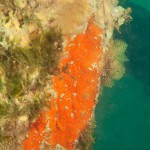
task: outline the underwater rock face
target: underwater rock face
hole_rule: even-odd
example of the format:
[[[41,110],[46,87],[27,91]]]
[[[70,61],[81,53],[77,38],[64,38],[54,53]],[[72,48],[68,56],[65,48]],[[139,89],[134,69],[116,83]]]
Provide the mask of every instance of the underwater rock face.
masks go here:
[[[101,89],[102,85],[112,85],[112,80],[120,79],[125,70],[123,63],[127,60],[124,54],[127,45],[121,41],[112,39],[114,27],[118,30],[123,23],[131,18],[129,15],[130,9],[126,10],[120,6],[117,6],[117,0],[41,0],[33,1],[25,0],[2,0],[0,3],[0,148],[8,150],[56,150],[91,149],[93,140],[92,133],[94,126],[94,109],[97,102],[97,98]]]

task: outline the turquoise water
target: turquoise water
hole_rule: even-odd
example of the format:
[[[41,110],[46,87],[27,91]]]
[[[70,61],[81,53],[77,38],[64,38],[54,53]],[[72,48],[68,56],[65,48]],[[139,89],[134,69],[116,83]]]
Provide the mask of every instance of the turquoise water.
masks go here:
[[[98,104],[96,110],[96,117],[97,127],[95,131],[96,142],[94,146],[94,150],[150,150],[150,0],[134,0],[130,1],[120,0],[122,5],[126,7],[130,6],[133,10],[132,14],[133,20],[130,24],[124,25],[121,29],[122,34],[116,34],[115,37],[123,39],[128,44],[128,48],[126,54],[130,60],[126,65],[127,70],[125,76],[121,80],[117,81],[113,88],[103,88],[103,95],[100,96]]]

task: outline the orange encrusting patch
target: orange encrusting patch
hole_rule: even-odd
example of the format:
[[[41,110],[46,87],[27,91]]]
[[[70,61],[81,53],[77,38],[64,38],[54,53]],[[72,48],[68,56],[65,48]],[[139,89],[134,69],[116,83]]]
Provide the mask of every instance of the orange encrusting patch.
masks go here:
[[[49,144],[53,147],[58,144],[62,146],[68,150],[74,149],[75,145],[75,140],[78,140],[80,134],[86,127],[91,117],[94,107],[96,103],[95,99],[98,92],[98,88],[100,73],[101,67],[100,69],[99,63],[102,58],[102,49],[101,44],[102,40],[99,36],[103,34],[103,32],[98,26],[94,24],[92,19],[90,19],[86,32],[83,34],[78,35],[72,40],[68,37],[68,42],[65,50],[69,52],[69,57],[64,59],[60,62],[59,67],[61,71],[59,75],[54,76],[54,83],[53,87],[57,92],[58,98],[51,100],[51,105],[50,110],[42,113],[41,117],[39,117],[35,123],[31,125],[28,137],[24,140],[23,144],[24,150],[40,150],[41,143],[45,138],[45,144]],[[48,124],[51,130],[49,134],[45,132],[43,132]]]

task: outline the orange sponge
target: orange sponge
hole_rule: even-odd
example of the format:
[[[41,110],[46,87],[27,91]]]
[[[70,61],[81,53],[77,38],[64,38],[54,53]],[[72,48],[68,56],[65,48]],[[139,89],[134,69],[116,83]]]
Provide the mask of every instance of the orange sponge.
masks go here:
[[[44,111],[37,121],[30,126],[30,130],[28,136],[23,143],[24,150],[40,150],[40,147],[54,148],[56,145],[60,145],[67,150],[71,150],[75,148],[76,142],[79,138],[80,134],[86,127],[90,119],[96,103],[96,97],[99,91],[98,87],[99,83],[99,79],[101,72],[100,62],[102,59],[102,42],[101,35],[103,35],[103,30],[93,23],[93,19],[91,18],[85,33],[78,35],[72,41],[69,37],[65,49],[69,53],[69,57],[62,60],[59,65],[60,71],[58,75],[54,76],[54,80],[53,87],[56,92],[57,90],[57,98],[51,100],[50,104],[50,108],[48,111]]]

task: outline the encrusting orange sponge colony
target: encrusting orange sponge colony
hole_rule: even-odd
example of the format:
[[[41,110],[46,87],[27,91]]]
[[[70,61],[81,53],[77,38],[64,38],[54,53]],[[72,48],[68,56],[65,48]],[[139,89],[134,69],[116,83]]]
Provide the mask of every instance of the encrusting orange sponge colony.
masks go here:
[[[51,100],[50,105],[50,110],[43,112],[41,116],[37,120],[34,124],[32,124],[29,132],[29,136],[24,142],[24,150],[30,150],[35,149],[35,150],[39,149],[42,141],[44,146],[49,146],[53,147],[58,144],[67,149],[67,150],[71,150],[75,148],[76,144],[81,132],[86,128],[90,119],[92,119],[92,116],[96,102],[97,95],[99,91],[99,79],[102,65],[101,67],[100,61],[102,58],[102,48],[101,43],[102,41],[101,36],[104,32],[98,26],[94,24],[91,17],[88,26],[84,34],[77,35],[72,41],[69,37],[65,49],[69,53],[69,57],[64,59],[60,62],[59,67],[61,71],[58,75],[54,76],[53,87],[58,93],[58,98]],[[46,127],[48,123],[50,130],[46,132]],[[46,136],[47,133],[50,136]]]

